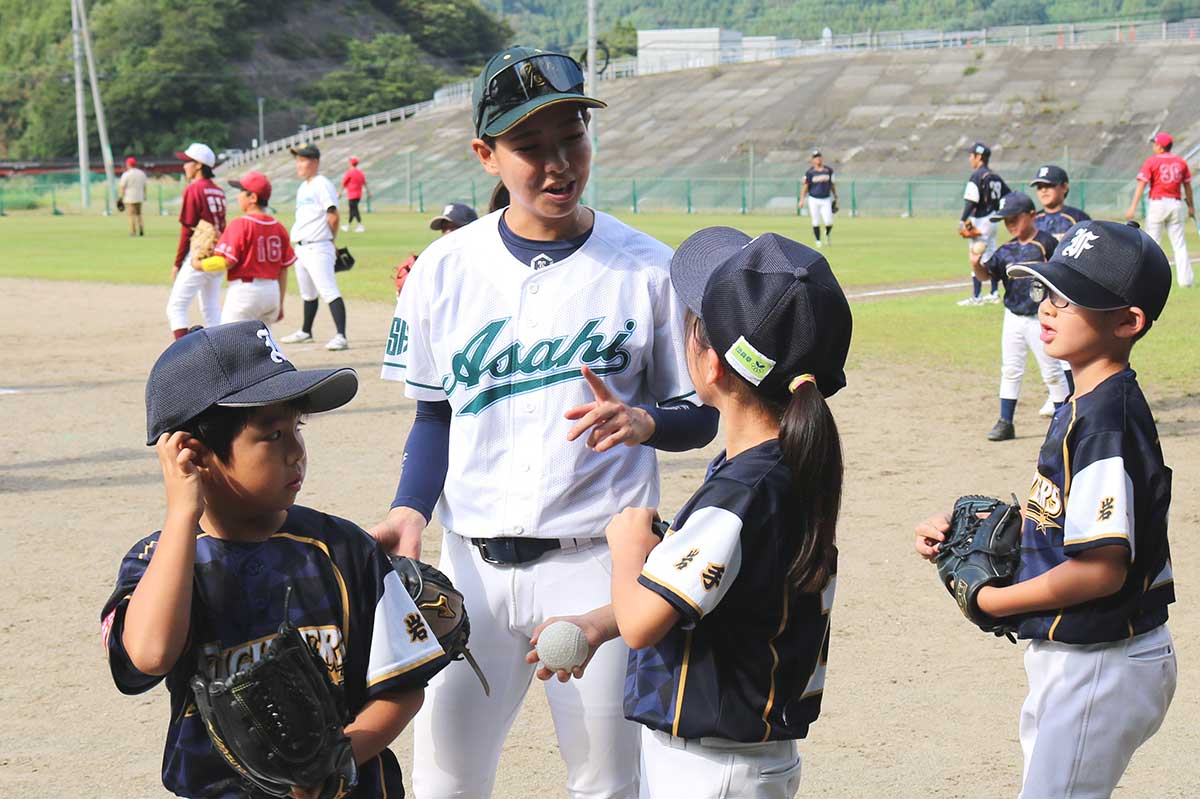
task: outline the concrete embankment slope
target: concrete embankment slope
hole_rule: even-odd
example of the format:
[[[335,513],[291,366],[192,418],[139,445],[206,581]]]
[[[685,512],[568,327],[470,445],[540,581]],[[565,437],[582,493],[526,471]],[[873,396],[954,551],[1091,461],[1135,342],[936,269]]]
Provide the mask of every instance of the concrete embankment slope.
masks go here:
[[[819,145],[842,173],[864,177],[961,177],[965,171],[965,147],[976,139],[990,143],[1003,174],[1019,177],[1043,161],[1069,159],[1075,178],[1130,178],[1148,152],[1147,138],[1160,124],[1177,138],[1180,153],[1200,141],[1200,42],[1126,44],[1060,49],[1000,47],[836,54],[691,70],[599,84],[610,109],[596,112],[600,139],[598,165],[607,175],[692,177],[745,176],[751,146],[760,175],[796,176],[805,170],[808,150]],[[466,105],[436,110],[400,123],[320,141],[330,175],[341,169],[350,153],[362,158],[379,190],[403,183],[409,172],[427,182],[463,175],[470,166],[470,112]],[[294,178],[286,155],[274,155],[259,165],[273,178]]]

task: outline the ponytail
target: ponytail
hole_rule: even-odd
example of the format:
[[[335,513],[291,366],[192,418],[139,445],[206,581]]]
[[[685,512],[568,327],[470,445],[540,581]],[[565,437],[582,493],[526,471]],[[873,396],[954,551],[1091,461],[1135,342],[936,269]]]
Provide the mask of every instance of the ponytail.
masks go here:
[[[811,375],[804,375],[793,381],[791,397],[780,418],[780,447],[791,472],[794,492],[803,500],[798,503],[800,535],[800,546],[789,568],[789,577],[793,587],[806,592],[821,591],[834,571],[837,553],[836,528],[840,507],[843,478],[843,457],[839,432],[831,411]]]
[[[820,592],[836,569],[836,527],[840,509],[844,468],[840,434],[832,414],[812,375],[801,375],[790,381],[790,398],[785,405],[768,400],[736,373],[731,373],[735,379],[730,387],[746,401],[758,403],[780,422],[779,440],[784,459],[791,471],[793,492],[798,499],[797,506],[800,545],[788,571],[789,581],[797,591]],[[703,321],[688,308],[685,312],[685,334],[690,346],[709,350],[712,346]]]

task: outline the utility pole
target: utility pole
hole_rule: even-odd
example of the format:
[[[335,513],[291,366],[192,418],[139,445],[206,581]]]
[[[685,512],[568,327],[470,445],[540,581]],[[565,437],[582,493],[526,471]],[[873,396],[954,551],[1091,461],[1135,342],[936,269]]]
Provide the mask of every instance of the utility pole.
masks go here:
[[[81,205],[84,210],[90,207],[88,149],[87,130],[82,71],[82,47],[79,15],[74,0],[71,4],[75,94],[78,158],[81,196]]]
[[[258,117],[258,142],[260,147],[265,142],[264,127],[264,106],[265,98],[261,96],[257,97]]]
[[[115,208],[116,198],[116,185],[112,153],[109,141],[103,105],[100,94],[97,74],[95,66],[86,8],[84,0],[71,0],[77,6],[84,47],[88,68],[95,115],[99,134],[102,158],[105,168],[108,203],[106,208]]]
[[[598,92],[596,66],[597,53],[596,16],[596,0],[587,0],[587,39],[588,43],[587,62],[586,89],[590,96],[598,99]],[[593,163],[598,152],[598,131],[596,115],[592,115],[590,123],[590,131],[592,139],[593,157]],[[591,196],[590,204],[595,207],[597,194],[596,187],[598,175],[593,175],[593,179],[589,185],[589,192]]]

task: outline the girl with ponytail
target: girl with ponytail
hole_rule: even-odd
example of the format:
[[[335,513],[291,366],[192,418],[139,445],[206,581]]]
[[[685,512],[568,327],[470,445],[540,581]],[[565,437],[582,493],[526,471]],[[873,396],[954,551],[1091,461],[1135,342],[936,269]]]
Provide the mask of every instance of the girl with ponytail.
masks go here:
[[[681,510],[661,541],[654,508],[627,508],[605,530],[612,553],[612,606],[617,628],[632,651],[626,685],[625,716],[642,724],[642,796],[705,796],[714,785],[730,785],[727,796],[791,798],[798,789],[800,770],[798,744],[819,714],[829,643],[829,618],[837,572],[836,530],[844,469],[839,433],[826,399],[843,387],[852,323],[848,302],[822,254],[774,233],[753,238],[731,228],[708,228],[685,240],[671,260],[671,284],[687,308],[684,328],[689,372],[700,400],[720,410],[726,449],[711,463],[705,481]]]

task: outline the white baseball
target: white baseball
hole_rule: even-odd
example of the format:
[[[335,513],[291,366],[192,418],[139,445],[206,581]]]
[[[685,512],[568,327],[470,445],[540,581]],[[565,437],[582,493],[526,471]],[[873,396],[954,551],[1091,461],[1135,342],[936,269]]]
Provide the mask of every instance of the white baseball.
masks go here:
[[[986,242],[982,241],[975,241],[971,246],[971,251],[975,254],[982,255],[987,248]]]
[[[589,648],[585,633],[580,627],[569,621],[561,620],[548,625],[538,637],[537,650],[539,659],[544,666],[552,671],[564,670],[569,671],[583,664],[587,657]]]

